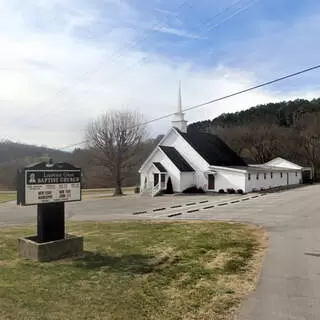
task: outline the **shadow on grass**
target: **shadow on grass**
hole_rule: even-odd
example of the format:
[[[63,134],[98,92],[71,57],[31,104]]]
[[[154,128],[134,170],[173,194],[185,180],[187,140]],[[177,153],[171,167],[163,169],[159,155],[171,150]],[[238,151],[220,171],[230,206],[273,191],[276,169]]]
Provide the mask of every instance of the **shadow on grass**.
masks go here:
[[[154,257],[150,255],[133,254],[116,256],[101,252],[90,252],[86,251],[83,258],[73,262],[73,267],[81,268],[89,270],[96,269],[100,269],[113,272],[117,272],[131,274],[145,274],[153,272],[157,268],[151,263]]]

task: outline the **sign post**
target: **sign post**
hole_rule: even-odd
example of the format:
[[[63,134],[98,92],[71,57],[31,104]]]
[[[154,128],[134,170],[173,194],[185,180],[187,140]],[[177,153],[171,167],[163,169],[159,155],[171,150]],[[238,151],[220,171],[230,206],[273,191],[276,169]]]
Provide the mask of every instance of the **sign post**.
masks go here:
[[[64,239],[65,235],[65,207],[64,203],[49,203],[47,204],[38,204],[37,209],[37,230],[38,242],[41,243],[58,240]]]
[[[66,256],[73,256],[78,254],[83,251],[83,237],[75,237],[65,233],[65,202],[81,201],[81,170],[66,162],[54,164],[42,162],[40,163],[26,167],[18,172],[17,184],[17,205],[27,206],[37,205],[37,234],[36,236],[19,239],[20,251],[23,256],[27,256],[32,250],[30,250],[30,241],[36,243],[38,248],[47,244],[51,246],[50,253],[47,249],[47,256],[39,256],[41,252],[45,252],[45,250],[38,250],[32,254],[31,258],[41,261],[45,261],[52,260]],[[80,238],[79,246],[75,246],[75,250],[70,250],[70,243],[71,239],[76,240]],[[54,253],[52,248],[57,248]],[[63,244],[69,244],[69,250],[67,246]]]

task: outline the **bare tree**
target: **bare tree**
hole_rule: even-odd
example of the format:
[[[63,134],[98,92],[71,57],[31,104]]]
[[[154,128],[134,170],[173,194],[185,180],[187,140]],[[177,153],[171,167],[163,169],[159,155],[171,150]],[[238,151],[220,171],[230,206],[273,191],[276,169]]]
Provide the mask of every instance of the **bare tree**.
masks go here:
[[[243,139],[244,142],[247,147],[246,148],[251,156],[253,158],[259,163],[264,163],[272,159],[278,152],[281,142],[277,134],[276,133],[279,129],[277,125],[262,124],[256,123],[252,123],[246,127]]]
[[[246,146],[245,142],[243,138],[246,132],[245,128],[243,127],[238,126],[228,127],[221,127],[217,126],[219,127],[214,127],[209,129],[208,132],[212,134],[214,134],[218,136],[230,147],[234,150],[237,154],[242,155],[242,152],[245,150]]]
[[[296,127],[295,127],[299,134],[300,138],[300,145],[302,148],[302,153],[311,165],[313,169],[314,173],[314,178],[319,180],[320,168],[320,112],[315,113],[303,114],[296,123]]]
[[[114,195],[122,195],[122,185],[126,172],[130,172],[131,168],[133,167],[140,161],[139,156],[142,145],[142,140],[146,138],[146,127],[139,125],[142,122],[143,118],[139,113],[130,111],[110,111],[88,125],[87,138],[89,147],[93,152],[94,157],[98,164],[101,165],[107,169],[115,186]]]
[[[263,163],[271,159],[276,154],[282,143],[279,139],[279,135],[280,127],[273,125],[256,123],[253,123],[240,126],[222,127],[217,127],[211,130],[211,132],[216,134],[220,137],[235,151],[241,156],[249,157],[259,163]]]

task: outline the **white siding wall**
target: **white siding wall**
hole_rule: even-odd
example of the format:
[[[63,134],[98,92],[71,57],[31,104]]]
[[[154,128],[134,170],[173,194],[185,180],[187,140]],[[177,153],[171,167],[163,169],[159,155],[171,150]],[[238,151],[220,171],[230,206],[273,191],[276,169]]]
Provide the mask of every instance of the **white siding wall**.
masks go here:
[[[173,130],[170,135],[163,141],[162,145],[175,147],[178,151],[191,166],[195,170],[194,181],[190,186],[193,184],[206,190],[208,189],[208,183],[207,176],[203,173],[208,170],[209,165],[190,145],[178,134]],[[183,187],[188,187],[185,183]]]
[[[218,191],[217,192],[221,189],[225,190],[225,192],[228,188],[232,188],[236,191],[239,189],[245,190],[246,177],[245,172],[241,173],[242,172],[231,172],[217,169],[217,173],[215,176],[215,191]]]
[[[285,174],[283,174],[283,178],[282,179],[279,172],[273,172],[273,176],[271,180],[271,176],[270,172],[266,172],[266,179],[264,179],[264,173],[260,172],[258,173],[251,173],[251,178],[249,181],[248,178],[249,174],[247,174],[247,184],[246,191],[249,192],[254,191],[258,191],[262,189],[268,189],[273,187],[282,186],[287,184]],[[258,180],[257,178],[257,174],[259,178]]]
[[[289,183],[290,185],[294,184],[298,184],[302,183],[302,171],[297,171],[295,172],[290,172],[289,179]],[[297,172],[297,176],[296,174]]]
[[[195,173],[193,172],[182,172],[180,176],[180,192],[184,191],[185,189],[192,186],[196,184],[195,181]]]
[[[257,177],[257,173],[251,173],[251,180],[248,180],[248,173],[246,176],[246,189],[245,187],[246,192],[257,191],[261,190],[262,188],[265,189],[288,185],[287,176],[287,172],[289,175],[289,185],[292,185],[299,184],[301,179],[301,171],[294,171],[295,172],[287,171],[283,171],[282,174],[282,179],[280,172],[273,172],[273,177],[271,180],[271,176],[270,172],[266,172],[266,179],[264,179],[264,175],[263,173],[259,173],[259,180],[257,180],[256,175]],[[297,176],[296,177],[296,172],[297,172]]]
[[[146,188],[145,182],[146,174],[147,173],[144,172],[140,173],[140,189],[142,190]]]

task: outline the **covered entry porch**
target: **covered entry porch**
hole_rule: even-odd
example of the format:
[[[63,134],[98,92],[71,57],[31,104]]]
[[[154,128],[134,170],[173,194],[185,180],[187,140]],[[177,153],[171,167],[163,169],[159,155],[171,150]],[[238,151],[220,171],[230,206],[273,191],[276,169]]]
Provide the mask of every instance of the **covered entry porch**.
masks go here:
[[[144,186],[142,192],[144,194],[148,194],[154,197],[154,196],[158,195],[161,191],[166,190],[168,178],[169,178],[168,173],[164,166],[159,162],[154,162],[151,167],[148,174],[149,175],[144,178]]]
[[[153,174],[153,179],[152,196],[156,196],[160,192],[166,189],[167,185],[168,173],[166,169],[164,167],[160,162],[154,162],[153,165],[155,169],[154,173]]]

